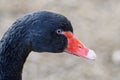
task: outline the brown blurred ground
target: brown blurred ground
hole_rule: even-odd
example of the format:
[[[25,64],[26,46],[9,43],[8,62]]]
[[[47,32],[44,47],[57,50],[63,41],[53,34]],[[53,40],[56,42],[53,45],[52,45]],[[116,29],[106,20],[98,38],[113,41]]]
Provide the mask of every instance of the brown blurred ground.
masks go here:
[[[30,12],[42,10],[48,10],[63,14],[64,15],[68,17],[71,21],[73,25],[75,35],[78,36],[81,41],[87,46],[95,50],[97,55],[97,60],[93,61],[86,60],[75,56],[64,53],[65,54],[43,54],[31,52],[29,56],[26,63],[25,64],[23,74],[23,80],[120,80],[120,28],[120,0],[0,0],[0,39],[4,33],[12,24],[16,19]]]

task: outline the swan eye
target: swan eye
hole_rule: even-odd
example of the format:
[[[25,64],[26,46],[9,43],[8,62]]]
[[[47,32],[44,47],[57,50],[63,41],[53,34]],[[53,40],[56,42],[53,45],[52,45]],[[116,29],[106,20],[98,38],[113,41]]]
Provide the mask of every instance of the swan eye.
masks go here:
[[[62,29],[57,29],[56,32],[58,34],[62,34]]]

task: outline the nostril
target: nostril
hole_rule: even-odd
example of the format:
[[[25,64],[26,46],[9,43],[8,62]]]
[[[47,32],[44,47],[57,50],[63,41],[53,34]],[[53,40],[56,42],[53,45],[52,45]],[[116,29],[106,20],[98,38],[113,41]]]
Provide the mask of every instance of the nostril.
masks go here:
[[[77,47],[81,48],[83,47],[79,46]]]

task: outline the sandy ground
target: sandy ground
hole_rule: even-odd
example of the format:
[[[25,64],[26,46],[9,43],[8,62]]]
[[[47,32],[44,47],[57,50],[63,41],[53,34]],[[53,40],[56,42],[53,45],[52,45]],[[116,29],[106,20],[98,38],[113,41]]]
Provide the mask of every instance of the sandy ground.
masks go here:
[[[95,61],[91,61],[78,57],[66,53],[58,54],[45,54],[32,52],[29,56],[23,70],[23,80],[119,80],[120,78],[120,26],[120,0],[0,0],[0,39],[5,32],[12,24],[16,19],[30,12],[32,12],[42,10],[47,10],[63,14],[64,15],[72,22],[74,28],[74,32],[77,37],[87,46],[92,49],[94,49],[97,55],[97,59]]]

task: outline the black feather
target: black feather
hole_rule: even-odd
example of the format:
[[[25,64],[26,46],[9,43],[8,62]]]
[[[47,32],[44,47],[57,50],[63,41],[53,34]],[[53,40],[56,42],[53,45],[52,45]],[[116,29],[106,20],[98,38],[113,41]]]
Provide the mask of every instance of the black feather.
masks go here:
[[[67,38],[63,35],[58,35],[56,32],[57,29],[61,29],[64,31],[69,31],[73,32],[73,30],[70,22],[65,16],[58,14],[46,11],[38,11],[40,12],[36,12],[28,14],[21,18],[20,18],[13,23],[13,24],[4,35],[0,42],[0,80],[20,80],[22,79],[21,76],[24,63],[25,62],[28,55],[31,51],[42,52],[55,52],[53,53],[63,52],[64,50],[67,46]]]

